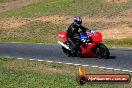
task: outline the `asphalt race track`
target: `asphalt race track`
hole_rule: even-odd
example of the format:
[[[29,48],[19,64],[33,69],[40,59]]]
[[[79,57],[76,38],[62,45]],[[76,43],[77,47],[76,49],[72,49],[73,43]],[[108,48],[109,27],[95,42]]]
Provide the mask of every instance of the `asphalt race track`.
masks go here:
[[[0,56],[8,56],[12,57],[27,58],[31,58],[29,59],[33,58],[38,59],[50,60],[60,62],[74,63],[78,64],[93,65],[109,67],[114,68],[123,69],[132,70],[132,49],[122,49],[110,48],[110,58],[108,59],[89,58],[70,57],[68,57],[63,53],[60,45],[48,45],[40,44],[24,43],[5,43],[1,42],[0,45]]]

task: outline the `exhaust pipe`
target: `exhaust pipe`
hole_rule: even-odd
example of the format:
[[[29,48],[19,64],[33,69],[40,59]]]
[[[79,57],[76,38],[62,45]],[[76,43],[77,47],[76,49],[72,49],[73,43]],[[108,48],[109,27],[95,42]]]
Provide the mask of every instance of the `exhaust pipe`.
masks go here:
[[[59,44],[69,50],[71,49],[66,45],[63,43],[59,41],[57,41]]]

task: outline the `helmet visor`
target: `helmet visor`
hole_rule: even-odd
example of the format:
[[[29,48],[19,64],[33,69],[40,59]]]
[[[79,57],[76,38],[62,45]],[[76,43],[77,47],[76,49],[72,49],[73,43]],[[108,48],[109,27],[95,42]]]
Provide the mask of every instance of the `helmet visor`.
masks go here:
[[[77,24],[80,25],[82,24],[82,21],[76,21]]]

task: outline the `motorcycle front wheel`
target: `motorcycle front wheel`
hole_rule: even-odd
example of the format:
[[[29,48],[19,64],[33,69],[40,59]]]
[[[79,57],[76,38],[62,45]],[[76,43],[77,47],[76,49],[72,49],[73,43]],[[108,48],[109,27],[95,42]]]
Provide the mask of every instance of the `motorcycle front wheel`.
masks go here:
[[[102,43],[101,43],[97,46],[96,51],[96,56],[100,59],[108,59],[110,54],[109,49]]]

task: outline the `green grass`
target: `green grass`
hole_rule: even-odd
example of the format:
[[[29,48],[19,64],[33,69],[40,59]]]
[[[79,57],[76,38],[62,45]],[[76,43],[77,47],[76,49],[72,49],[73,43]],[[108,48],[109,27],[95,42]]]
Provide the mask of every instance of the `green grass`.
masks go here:
[[[53,88],[51,87],[58,88],[81,88],[79,87],[84,88],[128,88],[132,87],[132,85],[130,84],[87,84],[83,86],[78,85],[76,82],[76,73],[77,67],[76,66],[59,64],[53,63],[40,62],[34,61],[22,60],[18,60],[11,58],[10,59],[4,58],[0,58],[0,87],[3,88]],[[126,72],[122,72],[107,70],[107,71],[102,69],[87,67],[88,73],[98,73],[111,74],[124,73]]]
[[[67,75],[51,73],[52,74],[38,72],[23,70],[17,70],[5,68],[4,69],[0,69],[2,70],[1,73],[2,79],[1,79],[2,81],[0,83],[1,87],[6,88],[50,88],[48,87],[52,88],[52,87],[56,88],[60,87],[58,88],[66,87],[64,88],[68,87],[75,88],[73,87],[77,86],[76,82],[73,81],[75,80],[73,76],[67,76]],[[73,86],[72,84],[73,82]],[[2,74],[3,73],[5,74]]]
[[[39,42],[44,43],[48,43],[53,44],[57,43],[58,40],[62,40],[58,38],[55,34],[59,31],[66,31],[67,29],[68,24],[63,25],[59,24],[54,24],[50,22],[34,21],[30,23],[28,23],[28,24],[17,28],[1,29],[0,30],[0,41],[5,42],[26,42],[41,43]],[[109,46],[117,46],[128,47],[132,47],[132,38],[126,38],[124,39],[111,39],[113,40],[107,39],[103,40],[103,42]],[[92,23],[90,27],[92,27],[93,24],[93,28],[100,28],[98,27],[102,28],[104,27],[104,28],[107,26],[101,26],[104,24],[100,24]],[[113,25],[115,25],[114,23]]]
[[[128,47],[132,47],[132,38],[125,38],[123,39],[108,39],[104,40],[105,43],[110,46],[115,46],[118,47],[116,46],[123,47],[121,46]]]
[[[113,15],[117,16],[119,12],[132,8],[132,0],[127,1],[129,2],[123,3],[113,3],[105,2],[105,0],[81,0],[83,1],[77,0],[42,0],[41,2],[30,5],[20,8],[16,9],[6,12],[0,14],[0,18],[5,18],[14,16],[15,17],[20,17],[18,16],[27,17],[37,16],[48,15],[72,15],[91,16],[106,16],[108,17]],[[52,43],[56,43],[57,40],[61,40],[55,36],[55,33],[59,31],[65,31],[67,28],[69,24],[54,24],[50,22],[33,21],[33,22],[27,24],[17,28],[10,28],[4,29],[6,28],[0,28],[0,41],[7,42],[33,42]],[[94,28],[95,29],[108,29],[114,27],[118,26],[116,25],[121,25],[125,24],[131,27],[131,22],[122,21],[120,22],[106,22],[108,23],[102,22],[92,22],[88,24],[84,24],[85,26]],[[125,38],[127,39],[113,40],[104,40],[104,42],[108,45],[113,46],[123,46],[130,47],[132,46],[131,41],[132,43],[131,38]]]
[[[18,28],[4,29],[0,29],[1,33],[0,36],[0,40],[3,41],[11,41],[26,42],[36,42],[51,43],[55,43],[57,39],[57,37],[55,35],[56,32],[59,31],[65,30],[65,27],[63,26],[58,25],[48,22],[47,22],[36,21],[32,22],[26,25],[22,26]]]
[[[23,26],[21,26],[17,28],[11,28],[7,29],[6,27],[6,29],[4,28],[0,29],[0,41],[5,42],[28,42],[41,43],[39,42],[44,43],[48,43],[53,44],[57,43],[58,40],[62,40],[58,38],[55,34],[59,31],[66,31],[68,26],[68,24],[63,25],[61,24],[54,24],[50,22],[34,21],[32,22],[27,24]],[[109,46],[117,46],[128,47],[132,47],[132,38],[126,38],[124,39],[114,39],[110,40],[110,39],[103,40],[103,42]],[[97,21],[97,23],[93,23],[89,24],[91,28],[93,25],[93,28],[105,28],[109,26],[104,26],[103,23],[100,23],[100,25]],[[116,24],[111,24],[112,26],[112,27]]]
[[[15,0],[0,0],[0,4],[3,3],[13,1]]]
[[[61,5],[64,6],[65,4],[69,4],[72,0],[59,0],[53,1],[55,0],[47,0],[49,1],[42,0],[44,1],[36,4],[29,5],[18,9],[17,9],[4,13],[0,14],[2,18],[3,17],[18,16],[29,16],[40,15],[41,14],[42,15],[44,13],[48,14],[46,12],[53,8],[55,8]]]
[[[87,27],[90,27],[96,29],[107,29],[116,28],[117,26],[128,25],[126,26],[131,27],[132,25],[132,21],[129,22],[127,21],[112,22],[106,22],[101,21],[97,22],[91,22],[83,24]]]
[[[108,16],[108,17],[112,15],[118,15],[118,13],[128,9],[132,8],[132,1],[130,0],[128,2],[124,3],[109,3],[104,1],[106,0],[49,0],[47,1],[43,0],[42,2],[35,4],[30,5],[20,8],[16,9],[3,13],[0,14],[1,19],[2,18],[4,17],[19,16],[24,16],[29,17],[33,16],[46,15],[56,15],[54,14],[61,15],[73,15],[90,16]]]

